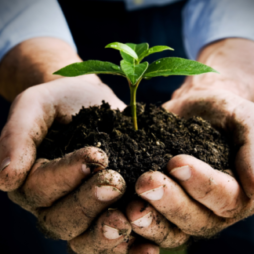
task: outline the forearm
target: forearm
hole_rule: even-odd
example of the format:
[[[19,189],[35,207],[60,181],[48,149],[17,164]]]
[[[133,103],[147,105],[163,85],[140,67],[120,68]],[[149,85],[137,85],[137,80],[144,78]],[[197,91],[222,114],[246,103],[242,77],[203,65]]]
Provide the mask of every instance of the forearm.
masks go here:
[[[210,66],[217,70],[220,74],[211,73],[187,78],[186,83],[187,86],[192,89],[224,89],[249,100],[254,101],[254,41],[235,38],[231,38],[216,42],[204,48],[199,54],[198,61]]]
[[[27,88],[34,85],[50,81],[61,77],[60,76],[52,75],[53,72],[69,64],[82,61],[76,53],[67,43],[59,39],[47,37],[42,37],[40,38],[36,38],[25,41],[13,48],[3,59],[0,64],[0,94],[8,100],[11,101],[21,92]],[[88,79],[98,81],[99,79],[94,75],[89,75]]]

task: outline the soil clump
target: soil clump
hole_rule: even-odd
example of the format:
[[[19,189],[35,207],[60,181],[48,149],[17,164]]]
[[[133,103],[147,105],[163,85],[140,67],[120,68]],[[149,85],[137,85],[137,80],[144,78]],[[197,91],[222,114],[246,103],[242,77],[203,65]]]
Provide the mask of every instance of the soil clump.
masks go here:
[[[73,121],[66,125],[60,125],[55,123],[49,131],[47,136],[38,149],[38,158],[42,158],[53,159],[62,157],[66,154],[87,146],[95,146],[100,148],[105,151],[109,158],[109,164],[108,168],[115,170],[123,176],[127,184],[128,193],[134,193],[134,189],[135,183],[140,175],[149,170],[165,172],[166,166],[169,160],[174,156],[180,154],[189,154],[209,164],[216,169],[221,170],[230,168],[230,159],[232,154],[228,140],[219,131],[215,129],[206,121],[199,117],[193,117],[187,120],[179,117],[161,108],[151,104],[147,105],[139,104],[138,111],[138,131],[134,131],[128,106],[122,113],[118,110],[112,110],[108,103],[103,102],[100,107],[96,106],[87,108],[82,108],[78,114],[73,117]]]

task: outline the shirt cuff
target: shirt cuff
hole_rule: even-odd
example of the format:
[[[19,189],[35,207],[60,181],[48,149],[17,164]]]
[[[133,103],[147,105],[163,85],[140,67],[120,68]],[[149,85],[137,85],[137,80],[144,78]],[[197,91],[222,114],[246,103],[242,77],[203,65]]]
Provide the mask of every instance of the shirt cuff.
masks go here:
[[[76,51],[77,51],[76,47],[63,14],[61,9],[56,0],[11,0],[13,1],[6,0],[2,0],[0,14],[1,18],[0,21],[0,62],[7,52],[20,43],[26,40],[37,37],[52,37],[60,39],[66,42]]]
[[[254,0],[190,0],[185,7],[183,14],[183,20],[184,24],[183,31],[185,48],[190,59],[197,59],[199,53],[202,48],[208,44],[218,40],[233,37],[249,39],[254,41],[254,31],[253,27],[254,21],[254,17],[253,13],[254,9]]]

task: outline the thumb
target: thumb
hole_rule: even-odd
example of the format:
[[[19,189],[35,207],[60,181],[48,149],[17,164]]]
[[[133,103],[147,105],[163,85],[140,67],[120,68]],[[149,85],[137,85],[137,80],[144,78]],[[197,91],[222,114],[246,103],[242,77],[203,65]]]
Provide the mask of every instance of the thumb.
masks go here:
[[[34,162],[36,157],[36,148],[45,136],[49,127],[52,123],[56,113],[53,105],[47,95],[47,100],[44,100],[46,93],[35,93],[33,88],[30,88],[18,96],[13,103],[11,107],[7,123],[3,129],[0,139],[0,190],[5,191],[12,191],[20,187],[26,178],[27,174]],[[50,101],[46,105],[45,101]]]

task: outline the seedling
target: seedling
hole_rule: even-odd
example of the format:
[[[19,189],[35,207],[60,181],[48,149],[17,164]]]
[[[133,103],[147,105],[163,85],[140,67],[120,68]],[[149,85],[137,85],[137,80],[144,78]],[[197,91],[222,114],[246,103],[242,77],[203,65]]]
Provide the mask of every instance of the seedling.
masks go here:
[[[217,72],[212,68],[196,61],[175,57],[168,57],[159,59],[151,64],[147,62],[140,62],[146,57],[154,53],[161,52],[167,50],[174,50],[167,46],[155,46],[150,49],[147,43],[136,44],[130,43],[123,44],[118,42],[107,44],[106,48],[110,48],[119,50],[123,59],[121,61],[119,66],[112,63],[95,60],[90,60],[69,65],[55,72],[54,74],[68,77],[72,77],[87,74],[110,74],[123,76],[127,79],[130,90],[130,105],[134,129],[138,130],[136,107],[136,95],[137,89],[142,79],[149,79],[155,77],[162,76],[166,77],[172,75],[185,75],[183,76],[196,75],[211,72]]]

